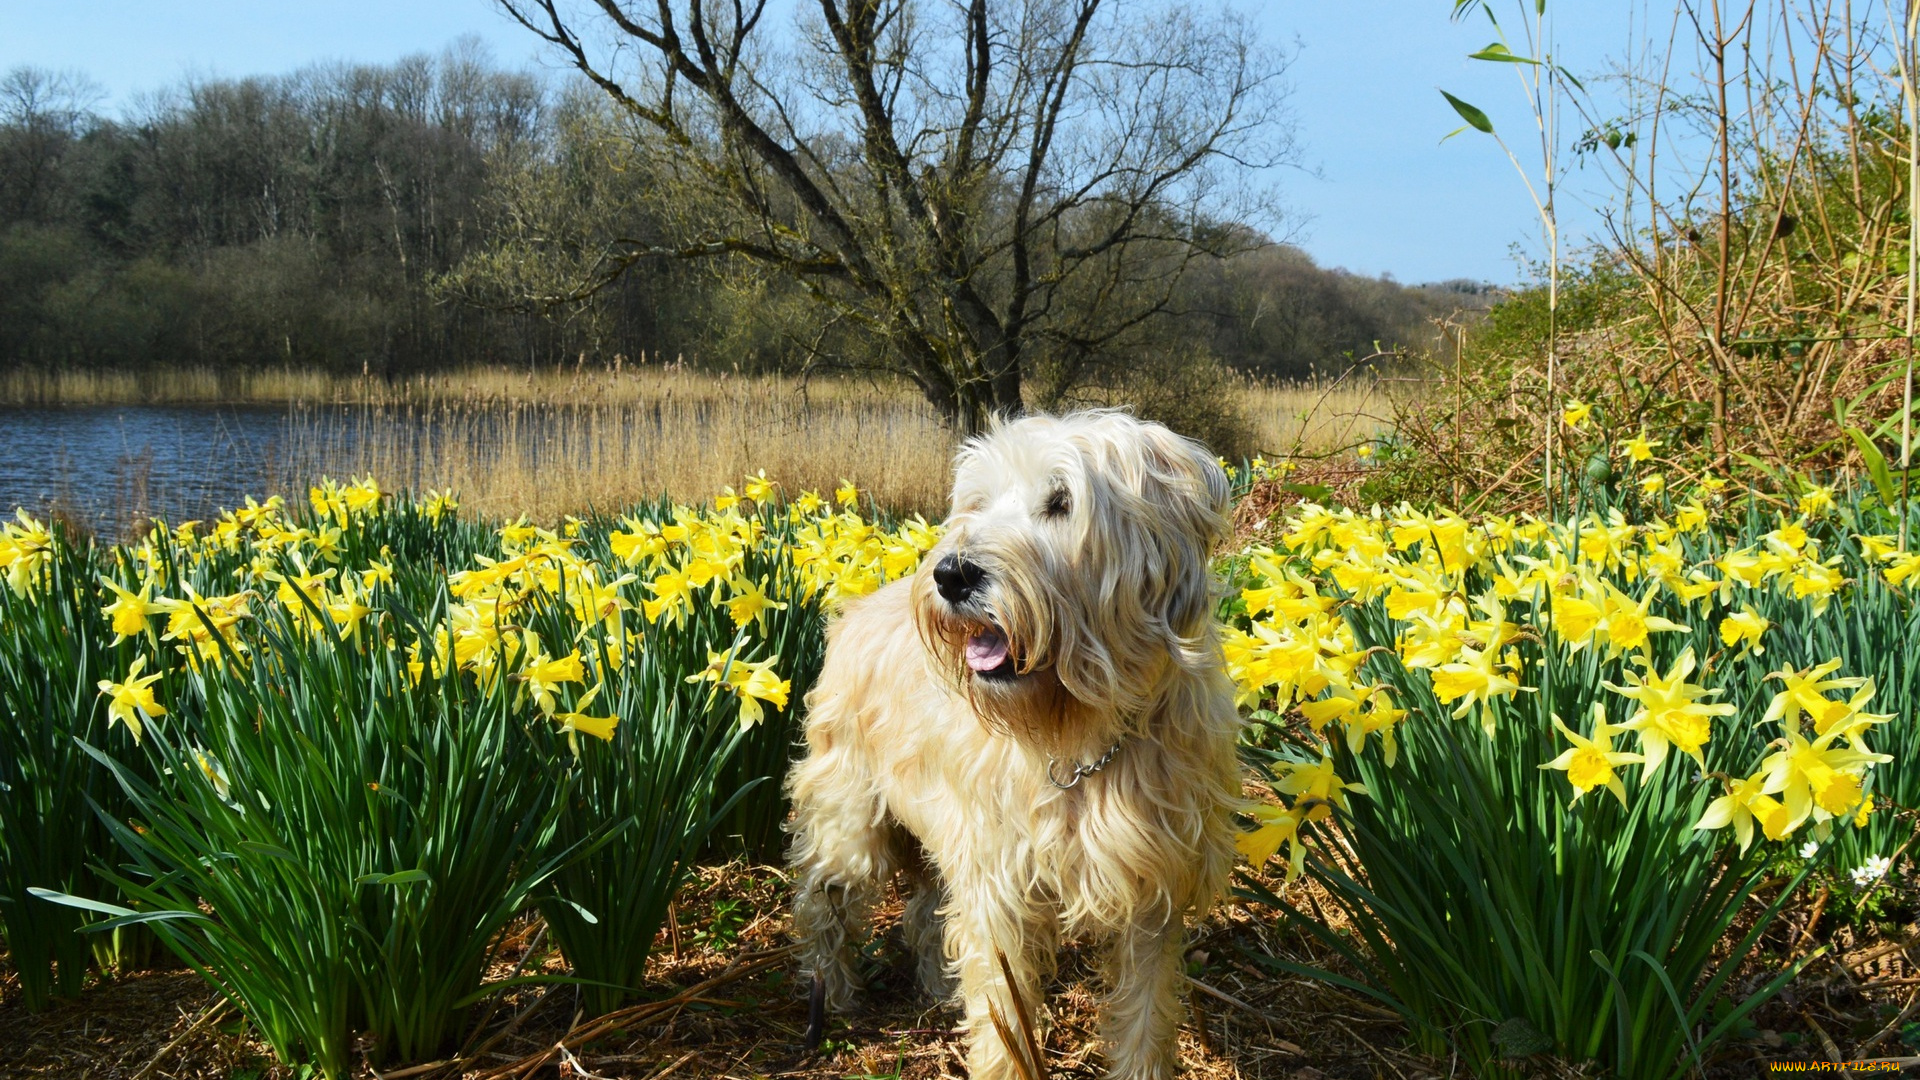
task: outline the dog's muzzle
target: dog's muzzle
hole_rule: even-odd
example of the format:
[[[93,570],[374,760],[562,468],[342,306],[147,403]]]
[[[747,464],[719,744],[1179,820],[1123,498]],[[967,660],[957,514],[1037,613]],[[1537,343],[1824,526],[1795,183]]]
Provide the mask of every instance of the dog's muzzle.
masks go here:
[[[960,556],[948,554],[933,566],[932,573],[937,593],[961,617],[970,621],[980,615],[976,601],[988,578],[985,568]],[[965,642],[964,657],[968,668],[977,676],[994,680],[1015,678],[1018,673],[1018,663],[1008,638],[999,627],[986,623],[974,629]]]
[[[955,555],[949,554],[942,558],[933,569],[933,576],[939,595],[950,604],[958,605],[966,602],[976,593],[986,578],[986,571],[978,565]]]

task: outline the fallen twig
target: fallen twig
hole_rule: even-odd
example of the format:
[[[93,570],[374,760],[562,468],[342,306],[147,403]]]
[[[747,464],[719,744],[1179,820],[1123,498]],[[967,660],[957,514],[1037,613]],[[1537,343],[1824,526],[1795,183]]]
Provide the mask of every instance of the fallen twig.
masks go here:
[[[794,950],[790,946],[744,957],[719,974],[666,999],[634,1005],[607,1013],[583,1025],[577,1024],[570,1028],[566,1036],[552,1046],[485,1073],[479,1080],[499,1080],[532,1072],[550,1061],[562,1051],[574,1050],[616,1029],[648,1021],[664,1013],[680,1009],[689,1004],[708,999],[706,995],[717,988],[758,973],[785,960]]]
[[[1855,1052],[1856,1057],[1863,1057],[1866,1053],[1883,1040],[1896,1032],[1920,1006],[1920,990],[1916,990],[1909,998],[1902,1010],[1877,1033],[1858,1046]]]
[[[204,1027],[224,1014],[232,1003],[222,996],[207,1006],[199,1018],[192,1023],[186,1030],[163,1046],[160,1051],[135,1073],[131,1076],[130,1080],[142,1080],[165,1060],[189,1038]]]
[[[1008,1054],[1014,1068],[1021,1080],[1048,1080],[1045,1049],[1035,1032],[1030,1012],[1011,969],[1010,963],[1003,951],[995,951],[1005,982],[1017,1029],[1009,1023],[996,1001],[989,999],[989,1019]]]
[[[610,1078],[600,1076],[589,1071],[570,1050],[563,1046],[556,1047],[563,1060],[571,1070],[583,1080],[610,1080]]]
[[[1270,1026],[1279,1025],[1278,1019],[1270,1014],[1238,998],[1190,976],[1189,981],[1194,988],[1206,994],[1262,1020]],[[1276,1047],[1286,1052],[1304,1056],[1305,1052],[1303,1048],[1277,1036],[1272,1036]]]
[[[661,1080],[684,1064],[698,1055],[698,1051],[688,1051],[672,1063],[649,1075],[645,1080]]]
[[[1812,1015],[1811,1010],[1803,1009],[1800,1014],[1817,1035],[1827,1053],[1831,1056],[1833,1064],[1839,1067],[1840,1075],[1851,1077],[1853,1074],[1846,1064],[1849,1059],[1844,1055],[1828,1033]]]
[[[1790,949],[1790,954],[1797,954],[1810,941],[1828,902],[1830,897],[1830,890],[1824,885],[1818,894],[1805,924]]]
[[[1892,942],[1886,942],[1848,958],[1851,964],[1865,964],[1896,952],[1901,952],[1917,943],[1920,943],[1920,935],[1911,935]]]
[[[400,1080],[433,1072],[456,1063],[454,1059],[448,1059],[412,1066],[384,1074],[369,1063],[367,1068],[377,1080]]]

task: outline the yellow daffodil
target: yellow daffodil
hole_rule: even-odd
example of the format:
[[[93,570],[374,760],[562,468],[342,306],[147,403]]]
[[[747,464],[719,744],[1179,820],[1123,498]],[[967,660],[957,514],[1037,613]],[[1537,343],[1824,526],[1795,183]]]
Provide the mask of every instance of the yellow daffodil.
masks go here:
[[[619,720],[618,716],[595,717],[585,712],[605,684],[601,683],[586,691],[576,702],[572,710],[553,714],[552,719],[556,721],[567,736],[570,749],[575,759],[579,759],[580,753],[577,735],[583,733],[610,743]]]
[[[585,672],[582,659],[577,649],[559,658],[550,658],[539,650],[537,640],[528,632],[524,635],[527,642],[523,649],[526,659],[518,675],[523,691],[534,699],[542,714],[552,716],[556,708],[555,693],[562,684],[584,682]]]
[[[1890,535],[1865,535],[1855,534],[1855,538],[1860,545],[1862,553],[1867,560],[1874,562],[1884,562],[1890,559],[1900,551],[1897,537]]]
[[[144,721],[166,715],[166,709],[157,702],[151,685],[163,676],[160,672],[142,676],[147,657],[143,655],[135,657],[124,680],[118,683],[102,679],[97,684],[100,694],[109,697],[108,711],[109,723],[117,721],[125,725],[137,743],[144,737]]]
[[[1285,773],[1277,787],[1282,793],[1297,796],[1292,806],[1305,822],[1314,822],[1329,818],[1336,807],[1343,810],[1348,808],[1347,794],[1369,795],[1369,790],[1362,784],[1343,781],[1336,775],[1331,757],[1323,756],[1318,763],[1288,763],[1283,766]]]
[[[1236,834],[1236,847],[1257,870],[1277,853],[1283,843],[1290,847],[1287,877],[1289,881],[1297,879],[1304,868],[1305,848],[1299,833],[1303,815],[1290,808],[1270,805],[1254,805],[1245,810],[1256,822],[1255,829]]]
[[[329,597],[324,608],[337,629],[340,638],[344,640],[358,633],[362,622],[374,612],[367,606],[349,584],[338,595]]]
[[[1681,532],[1692,532],[1705,526],[1709,519],[1708,511],[1695,499],[1682,505],[1676,509],[1674,527]]]
[[[1815,617],[1824,615],[1832,599],[1844,584],[1845,580],[1839,569],[1841,558],[1837,556],[1824,562],[1817,562],[1811,559],[1803,559],[1793,565],[1788,575],[1788,585],[1796,599],[1810,600],[1809,609]]]
[[[1604,583],[1600,622],[1596,629],[1596,636],[1604,638],[1610,658],[1619,656],[1623,651],[1638,651],[1645,647],[1651,632],[1688,632],[1690,627],[1650,613],[1650,607],[1658,591],[1650,589],[1637,601],[1610,583]]]
[[[694,587],[684,570],[670,568],[663,571],[652,580],[645,583],[647,589],[654,593],[654,599],[642,601],[642,609],[649,623],[659,622],[664,615],[670,623],[678,624],[686,608],[690,606]]]
[[[1578,430],[1584,426],[1591,416],[1593,409],[1592,405],[1570,397],[1562,413],[1562,420],[1570,428]]]
[[[1603,704],[1595,701],[1592,708],[1593,732],[1591,736],[1584,736],[1566,726],[1556,714],[1551,722],[1573,746],[1539,768],[1565,771],[1575,791],[1570,804],[1577,803],[1580,797],[1596,787],[1604,787],[1615,796],[1623,808],[1627,806],[1625,787],[1614,768],[1624,764],[1645,763],[1643,755],[1616,751],[1612,747],[1612,736],[1626,728],[1607,723]]]
[[[1824,729],[1847,713],[1847,703],[1831,700],[1825,694],[1834,690],[1851,690],[1861,687],[1867,681],[1862,677],[1827,678],[1840,668],[1843,660],[1836,658],[1803,670],[1784,669],[1768,673],[1766,679],[1781,681],[1782,689],[1771,700],[1760,722],[1779,722],[1790,732],[1798,730],[1800,717],[1804,712]]]
[[[775,483],[767,478],[764,469],[746,478],[743,490],[744,496],[758,503],[763,503],[771,500],[775,492]]]
[[[1329,687],[1328,696],[1322,699],[1301,702],[1298,707],[1302,715],[1307,718],[1311,730],[1318,734],[1331,720],[1343,717],[1360,709],[1372,687],[1355,688],[1347,685],[1334,685]]]
[[[1578,596],[1556,595],[1551,600],[1549,625],[1570,651],[1577,652],[1591,641],[1604,616],[1600,606]]]
[[[1712,801],[1696,826],[1695,830],[1714,830],[1731,826],[1743,854],[1747,851],[1753,840],[1756,817],[1754,807],[1757,802],[1763,799],[1778,809],[1779,803],[1764,796],[1765,773],[1758,773],[1744,780],[1727,779],[1727,793]],[[1773,836],[1773,830],[1769,829],[1769,835],[1776,839],[1783,838],[1785,831]],[[1773,823],[1776,829],[1784,822],[1776,818]]]
[[[1390,694],[1384,687],[1374,688],[1363,711],[1345,714],[1342,719],[1346,731],[1349,750],[1356,756],[1364,751],[1368,735],[1379,733],[1382,746],[1384,763],[1390,768],[1395,764],[1397,757],[1397,742],[1394,727],[1408,715],[1408,710],[1396,707]]]
[[[429,488],[426,501],[421,506],[422,512],[432,524],[437,525],[457,512],[459,504],[452,492],[442,493]]]
[[[108,616],[115,636],[109,644],[116,645],[129,638],[149,633],[148,619],[155,609],[151,595],[154,584],[152,579],[144,580],[138,593],[132,592],[111,579],[103,577],[99,580],[116,596],[116,600],[103,608],[103,613]]]
[[[1835,508],[1832,489],[1826,486],[1809,485],[1797,502],[1799,513],[1807,517],[1820,517]]]
[[[178,643],[176,647],[194,664],[210,663],[216,666],[221,664],[225,654],[222,647],[241,653],[247,647],[238,634],[239,623],[250,615],[251,591],[222,596],[202,596],[190,586],[185,586],[186,599],[154,598],[153,609],[168,613],[167,629],[161,636],[161,641]]]
[[[1741,649],[1737,656],[1763,655],[1765,650],[1761,642],[1762,636],[1772,623],[1761,615],[1748,603],[1738,612],[1731,613],[1723,619],[1719,627],[1719,634],[1724,644],[1730,647],[1740,644]]]
[[[690,683],[705,681],[718,684],[719,688],[732,694],[739,700],[739,724],[743,730],[764,720],[762,701],[771,703],[778,709],[785,710],[791,690],[790,680],[780,678],[772,669],[779,661],[778,655],[756,663],[736,658],[732,649],[725,652],[709,652],[709,664],[706,669],[685,679]]]
[[[539,528],[529,523],[523,515],[517,521],[507,524],[498,530],[502,548],[507,551],[512,552],[523,549],[538,538]]]
[[[1821,820],[1855,813],[1864,797],[1863,778],[1866,767],[1892,760],[1890,755],[1833,745],[1839,732],[1830,732],[1811,741],[1790,730],[1782,748],[1762,761],[1761,768],[1766,777],[1763,790],[1766,795],[1780,796],[1787,817],[1783,828],[1788,834],[1812,816]]]
[[[1697,665],[1691,646],[1678,657],[1666,675],[1660,675],[1650,658],[1644,655],[1635,658],[1643,671],[1626,671],[1630,687],[1603,682],[1602,686],[1637,702],[1640,707],[1622,727],[1636,732],[1646,759],[1646,770],[1649,775],[1663,764],[1671,747],[1694,758],[1704,771],[1706,765],[1700,749],[1711,739],[1711,717],[1732,715],[1736,710],[1732,704],[1705,704],[1698,699],[1716,696],[1723,691],[1702,687],[1686,681]]]
[[[231,803],[230,794],[231,790],[229,778],[223,765],[203,751],[196,748],[193,752],[197,764],[204,778],[214,787],[216,794],[222,801]]]
[[[1898,552],[1890,556],[1886,568],[1883,572],[1885,578],[1890,585],[1900,587],[1920,569],[1920,553]]]
[[[1474,706],[1490,702],[1493,698],[1511,695],[1526,688],[1504,673],[1507,669],[1494,649],[1462,648],[1462,661],[1441,666],[1432,672],[1432,681],[1436,696],[1442,705],[1459,702],[1452,714],[1456,719],[1465,716]],[[1483,723],[1490,731],[1493,722],[1490,715],[1483,715]]]
[[[1865,708],[1877,693],[1873,678],[1868,677],[1841,708],[1834,708],[1830,705],[1814,718],[1816,736],[1822,736],[1833,733],[1862,749],[1861,737],[1873,726],[1886,723],[1894,719],[1894,714],[1878,714],[1866,712]]]
[[[1762,540],[1768,547],[1781,554],[1789,556],[1799,556],[1806,548],[1810,539],[1805,527],[1804,521],[1785,523],[1763,535]]]
[[[1622,441],[1619,446],[1626,452],[1630,461],[1636,463],[1644,462],[1652,458],[1654,450],[1665,444],[1659,440],[1647,440],[1644,431],[1639,434]]]
[[[360,573],[361,584],[364,589],[370,590],[377,586],[384,585],[391,588],[394,584],[394,575],[390,553],[383,548],[382,555],[384,562],[380,559],[370,560],[367,568]]]
[[[633,528],[632,533],[616,530],[609,532],[609,545],[613,555],[629,566],[637,566],[642,562],[663,556],[668,548],[668,542],[662,535],[659,525],[649,521],[627,522]]]
[[[736,576],[726,583],[731,594],[725,603],[730,616],[736,627],[743,629],[750,623],[758,624],[764,631],[767,611],[786,610],[788,606],[785,602],[775,601],[769,598],[759,584],[740,576]]]

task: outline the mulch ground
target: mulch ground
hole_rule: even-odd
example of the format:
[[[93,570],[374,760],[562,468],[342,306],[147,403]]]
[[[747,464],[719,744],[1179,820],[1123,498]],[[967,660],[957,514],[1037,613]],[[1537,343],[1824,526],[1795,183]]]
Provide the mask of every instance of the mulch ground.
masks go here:
[[[732,865],[708,868],[681,902],[674,934],[663,936],[650,984],[652,1001],[597,1023],[580,1018],[570,988],[530,986],[503,993],[461,1063],[431,1067],[358,1064],[356,1078],[499,1080],[505,1077],[658,1080],[793,1078],[808,1080],[922,1080],[966,1076],[955,1011],[917,989],[897,934],[898,901],[883,908],[869,956],[869,988],[862,1011],[835,1019],[819,1052],[805,1054],[806,992],[787,947],[786,885],[777,869]],[[1466,1075],[1455,1061],[1418,1054],[1393,1016],[1371,1003],[1312,981],[1263,973],[1249,958],[1266,953],[1305,963],[1328,963],[1303,938],[1276,932],[1273,921],[1236,904],[1217,912],[1199,932],[1189,959],[1197,984],[1181,1038],[1186,1074],[1196,1080],[1334,1080],[1344,1078],[1419,1080]],[[9,982],[0,982],[0,1076],[116,1080],[297,1080],[301,1073],[281,1067],[194,973],[177,970],[138,973],[93,984],[78,1000],[35,1015],[23,1011]],[[1764,1076],[1768,1060],[1833,1060],[1858,1046],[1920,995],[1920,981],[1906,955],[1913,938],[1856,942],[1844,930],[1826,942],[1831,949],[1757,1019],[1749,1038],[1722,1047],[1708,1070],[1711,1077]],[[1050,995],[1049,1067],[1056,1080],[1101,1076],[1094,1045],[1096,986],[1086,949],[1069,947]],[[526,958],[530,969],[562,971],[560,957],[537,945],[537,926],[517,926],[502,949],[499,977]],[[1518,1076],[1571,1077],[1587,1074],[1543,1058],[1516,1062]],[[1805,949],[1803,917],[1781,921],[1770,950]],[[1894,1036],[1876,1048],[1881,1055],[1909,1053]]]

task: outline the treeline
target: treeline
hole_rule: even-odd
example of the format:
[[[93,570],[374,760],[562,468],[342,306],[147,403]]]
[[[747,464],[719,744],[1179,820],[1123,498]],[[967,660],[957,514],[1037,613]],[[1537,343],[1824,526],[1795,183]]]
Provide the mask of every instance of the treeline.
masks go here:
[[[618,169],[621,138],[632,138],[595,92],[495,66],[475,43],[386,65],[330,65],[279,76],[189,82],[106,116],[83,77],[19,67],[0,79],[0,366],[127,368],[185,364],[227,370],[275,365],[392,375],[480,364],[537,365],[663,353],[699,366],[791,371],[822,348],[859,349],[859,336],[811,331],[805,290],[747,267],[710,262],[643,261],[617,268],[618,239],[679,210],[635,173]],[[1319,268],[1299,249],[1268,243],[1237,257],[1192,265],[1170,318],[1188,323],[1179,335],[1237,370],[1278,379],[1332,373],[1380,349],[1429,347],[1437,318],[1486,306],[1487,290],[1464,282],[1418,288]]]

